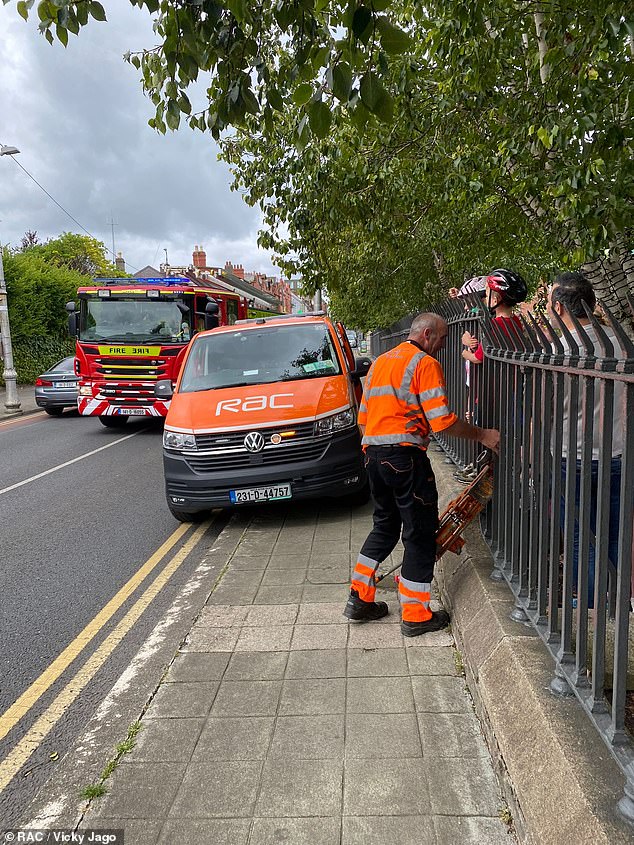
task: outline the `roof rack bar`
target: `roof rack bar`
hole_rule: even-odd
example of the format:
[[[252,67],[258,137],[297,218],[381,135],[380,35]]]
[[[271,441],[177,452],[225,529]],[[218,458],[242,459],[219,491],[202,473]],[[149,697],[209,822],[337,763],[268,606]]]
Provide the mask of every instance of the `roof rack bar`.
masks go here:
[[[325,316],[325,312],[322,310],[319,311],[309,312],[302,314],[284,314],[272,315],[269,317],[260,317],[237,320],[233,325],[237,325],[261,323],[265,323],[271,320],[310,317]]]

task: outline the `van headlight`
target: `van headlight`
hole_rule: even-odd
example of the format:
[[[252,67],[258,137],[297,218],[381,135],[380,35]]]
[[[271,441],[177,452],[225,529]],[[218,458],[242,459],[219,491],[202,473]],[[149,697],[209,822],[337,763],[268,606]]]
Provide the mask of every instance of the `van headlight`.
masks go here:
[[[187,449],[197,449],[195,435],[164,430],[163,437],[163,446],[168,449],[180,450]]]
[[[354,409],[350,408],[342,412],[320,419],[315,422],[315,436],[326,436],[338,431],[352,427],[356,424],[356,415]]]

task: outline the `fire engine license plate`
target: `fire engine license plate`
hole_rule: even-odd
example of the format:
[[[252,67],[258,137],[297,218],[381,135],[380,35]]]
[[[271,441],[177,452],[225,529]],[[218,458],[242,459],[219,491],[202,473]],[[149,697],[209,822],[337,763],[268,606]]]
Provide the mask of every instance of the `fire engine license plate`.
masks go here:
[[[142,408],[119,408],[116,412],[120,415],[132,415],[145,416],[145,410]]]
[[[272,486],[256,488],[247,488],[230,491],[230,498],[232,503],[237,504],[256,502],[262,502],[292,498],[290,483]]]

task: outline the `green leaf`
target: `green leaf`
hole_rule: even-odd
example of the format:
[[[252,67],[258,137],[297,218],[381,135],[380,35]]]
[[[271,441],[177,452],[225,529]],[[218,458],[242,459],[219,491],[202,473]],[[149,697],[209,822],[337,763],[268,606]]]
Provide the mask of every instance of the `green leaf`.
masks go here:
[[[356,38],[367,43],[370,33],[369,29],[372,21],[372,14],[371,10],[361,5],[354,13],[352,24],[352,29]]]
[[[234,16],[238,22],[242,23],[247,18],[247,5],[246,0],[225,0],[225,5]]]
[[[412,45],[409,35],[398,27],[394,25],[385,17],[379,17],[377,24],[380,35],[381,44],[386,53],[393,55],[400,54],[410,49]]]
[[[170,99],[168,102],[166,118],[166,125],[172,130],[177,130],[180,123],[180,110],[176,101]]]
[[[26,3],[24,0],[20,0],[17,4],[17,9],[18,13],[24,20],[28,20],[28,8]]]
[[[332,116],[329,107],[322,101],[315,101],[310,104],[309,111],[309,122],[311,130],[317,137],[322,139],[326,137],[330,128]]]
[[[362,102],[370,112],[374,112],[379,102],[381,96],[385,91],[377,75],[369,70],[363,77],[360,84],[360,94]]]
[[[60,26],[56,26],[56,34],[59,41],[66,47],[68,43],[68,33],[66,29]]]
[[[373,111],[376,116],[384,123],[392,123],[394,118],[394,99],[384,88],[379,96],[378,101]]]
[[[107,20],[105,11],[103,7],[100,3],[95,0],[91,0],[89,7],[89,11],[91,16],[96,20],[101,21],[105,21]]]
[[[191,104],[187,95],[182,91],[177,101],[179,107],[182,112],[188,115],[191,114]]]
[[[274,109],[278,111],[284,111],[284,102],[279,92],[276,88],[270,88],[267,93],[267,97],[269,105]]]
[[[301,106],[308,102],[313,93],[312,85],[306,83],[302,83],[294,90],[292,97],[293,101],[296,105]]]
[[[260,110],[259,104],[255,96],[249,87],[245,85],[241,90],[241,95],[247,111],[252,114],[258,114]]]
[[[546,149],[550,149],[552,146],[552,142],[551,137],[548,131],[545,127],[540,127],[537,131],[537,136],[538,138]]]
[[[342,102],[347,102],[350,94],[352,82],[352,73],[349,65],[345,62],[341,62],[333,68],[332,75],[332,86],[334,95]]]

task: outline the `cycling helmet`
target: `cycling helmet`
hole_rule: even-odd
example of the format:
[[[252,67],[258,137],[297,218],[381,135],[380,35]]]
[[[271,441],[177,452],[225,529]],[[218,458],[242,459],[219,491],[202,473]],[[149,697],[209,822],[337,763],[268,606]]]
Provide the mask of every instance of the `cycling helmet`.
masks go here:
[[[501,268],[493,271],[487,276],[487,283],[489,288],[499,293],[502,297],[504,302],[509,305],[514,305],[524,301],[527,295],[527,285],[523,278],[517,273],[511,270]]]

